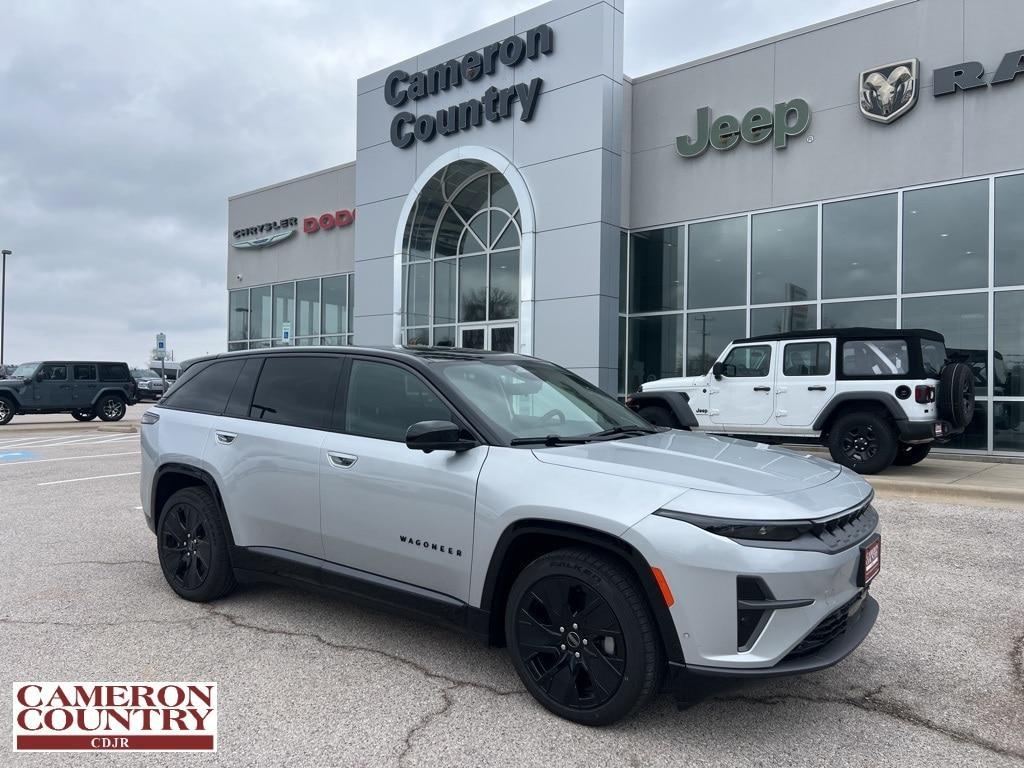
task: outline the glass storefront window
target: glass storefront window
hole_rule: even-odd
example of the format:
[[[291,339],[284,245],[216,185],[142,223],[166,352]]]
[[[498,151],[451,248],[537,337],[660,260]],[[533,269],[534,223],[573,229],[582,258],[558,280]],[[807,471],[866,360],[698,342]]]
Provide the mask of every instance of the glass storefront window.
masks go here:
[[[456,323],[456,260],[448,260],[436,261],[434,265],[434,322],[441,323]]]
[[[898,197],[894,194],[824,204],[822,216],[822,298],[839,298],[891,294],[896,293],[896,274]]]
[[[825,329],[857,327],[888,328],[895,329],[897,324],[897,314],[896,299],[880,300],[830,303],[823,303],[821,307],[821,327]]]
[[[747,216],[690,225],[688,251],[688,308],[701,308],[742,305],[746,303]]]
[[[430,289],[431,267],[430,262],[409,263],[404,269],[404,292],[405,324],[412,326],[422,326],[430,323]]]
[[[630,313],[678,310],[683,308],[683,292],[684,256],[682,244],[682,227],[673,227],[665,229],[639,233],[632,235],[630,266]]]
[[[1024,285],[1024,215],[1024,174],[995,179],[995,233],[994,237],[995,255],[995,286]]]
[[[679,376],[683,374],[683,336],[684,320],[682,314],[631,318],[628,322],[629,346],[629,378],[627,382],[627,392],[638,391],[642,383],[666,377]]]
[[[272,286],[261,286],[250,290],[250,339],[269,339],[272,335]]]
[[[514,319],[518,317],[519,303],[519,250],[501,251],[492,254],[490,258],[489,303],[490,310],[489,315],[489,320]]]
[[[619,313],[627,313],[627,286],[628,264],[627,260],[628,254],[628,235],[624,232],[620,232],[619,280]]]
[[[947,354],[950,358],[964,361],[975,371],[975,382],[978,397],[987,396],[988,302],[988,294],[980,293],[903,299],[902,327],[928,329],[944,334]]]
[[[686,364],[686,375],[700,375],[708,372],[717,358],[730,342],[746,336],[746,314],[744,310],[733,310],[729,311],[688,313]]]
[[[295,293],[295,284],[290,282],[273,285],[274,318],[273,323],[273,338],[277,341],[281,340],[283,332],[283,326],[285,322],[292,323],[291,333],[294,334],[294,315]]]
[[[751,309],[751,326],[750,335],[754,336],[779,333],[791,331],[812,330],[817,328],[817,305],[810,304],[780,307],[757,308]]]
[[[799,301],[817,298],[817,207],[807,207],[752,216],[751,271],[751,302],[755,304]]]
[[[296,325],[294,332],[297,337],[312,336],[320,334],[320,279],[312,279],[296,282]]]
[[[904,194],[903,240],[903,292],[908,293],[985,287],[988,283],[988,181],[983,180],[909,191]]]
[[[350,321],[351,313],[350,292],[348,284],[350,277],[343,275],[334,277],[322,278],[322,331],[326,334],[344,334],[351,333]]]
[[[1024,451],[1024,402],[1002,402],[996,401],[993,406],[994,451]]]
[[[1010,292],[997,292],[994,297],[994,363],[993,396],[1024,396],[1024,291],[1012,291]]]
[[[486,304],[487,298],[486,283],[487,279],[486,270],[487,255],[478,255],[459,259],[459,322],[477,322],[486,320]]]
[[[229,291],[229,331],[228,338],[229,342],[236,341],[246,341],[249,337],[248,331],[249,313],[249,293],[248,289]]]
[[[981,400],[977,400],[974,417],[963,434],[956,436],[948,442],[936,446],[942,449],[983,451],[988,449],[988,440],[987,436],[989,404]]]

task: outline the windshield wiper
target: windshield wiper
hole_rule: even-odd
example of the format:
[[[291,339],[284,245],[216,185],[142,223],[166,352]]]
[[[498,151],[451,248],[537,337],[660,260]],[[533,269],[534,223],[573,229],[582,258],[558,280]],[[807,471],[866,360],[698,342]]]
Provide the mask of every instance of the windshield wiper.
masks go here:
[[[515,438],[510,441],[510,446],[543,445],[549,447],[553,447],[559,445],[567,445],[584,444],[590,441],[590,436],[576,437],[565,437],[552,434],[545,436],[527,437]]]
[[[621,425],[588,435],[587,439],[598,439],[623,435],[631,435],[654,434],[660,431],[657,428],[638,425]]]

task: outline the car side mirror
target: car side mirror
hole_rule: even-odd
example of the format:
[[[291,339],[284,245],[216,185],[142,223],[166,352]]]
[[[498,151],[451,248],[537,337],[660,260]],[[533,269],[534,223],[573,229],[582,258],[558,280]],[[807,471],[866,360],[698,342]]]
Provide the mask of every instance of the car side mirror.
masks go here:
[[[427,453],[435,450],[459,452],[470,450],[478,445],[475,440],[464,438],[460,429],[457,425],[449,421],[431,420],[413,424],[407,431],[405,441],[408,448],[415,450],[421,450]]]
[[[712,373],[715,379],[720,380],[724,374],[725,368],[725,364],[722,362],[715,362],[712,369]]]
[[[35,377],[35,381],[40,382],[44,381],[44,374],[42,370],[36,372]]]

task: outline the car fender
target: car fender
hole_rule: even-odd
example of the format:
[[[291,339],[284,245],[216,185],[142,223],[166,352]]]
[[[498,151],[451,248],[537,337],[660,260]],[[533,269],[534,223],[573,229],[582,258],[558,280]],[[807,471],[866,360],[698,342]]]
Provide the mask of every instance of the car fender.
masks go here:
[[[22,406],[19,398],[14,390],[5,388],[0,390],[0,397],[4,397],[11,400],[16,410],[20,409]]]
[[[894,396],[886,392],[872,391],[864,391],[862,392],[844,392],[835,395],[829,403],[818,415],[812,426],[813,430],[822,430],[836,410],[845,403],[856,401],[866,401],[878,403],[885,407],[895,421],[906,421],[907,417]]]
[[[626,405],[637,412],[642,408],[651,405],[660,405],[665,407],[672,413],[683,428],[696,428],[699,424],[689,404],[689,397],[685,392],[667,391],[656,391],[650,392],[640,391],[626,396]]]
[[[102,398],[109,395],[116,395],[130,404],[133,398],[131,394],[116,386],[107,386],[101,388],[93,398],[90,405],[94,409]]]

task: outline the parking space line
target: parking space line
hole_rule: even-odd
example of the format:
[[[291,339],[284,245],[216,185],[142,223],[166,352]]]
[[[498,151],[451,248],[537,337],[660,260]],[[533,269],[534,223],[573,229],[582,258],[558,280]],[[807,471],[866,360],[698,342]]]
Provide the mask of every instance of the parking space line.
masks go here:
[[[103,454],[85,454],[76,456],[41,459],[36,459],[21,461],[13,461],[0,463],[0,467],[50,462],[55,462],[73,460],[100,458],[134,455],[140,455],[141,451],[124,452]]]
[[[50,435],[41,437],[31,437],[13,438],[0,442],[0,447],[8,448],[62,439],[73,436],[68,435],[64,436],[56,436]]]
[[[133,435],[119,435],[115,437],[107,435],[101,435],[82,438],[69,439],[56,442],[41,443],[37,443],[25,447],[40,448],[78,446],[97,445],[114,442],[120,442],[128,440],[136,439],[140,436],[132,434]]]
[[[70,483],[101,479],[106,479],[110,478],[123,477],[142,474],[138,471],[133,472],[121,473],[108,475],[77,478],[55,481],[50,481],[36,484],[39,486],[48,486],[52,485]]]

